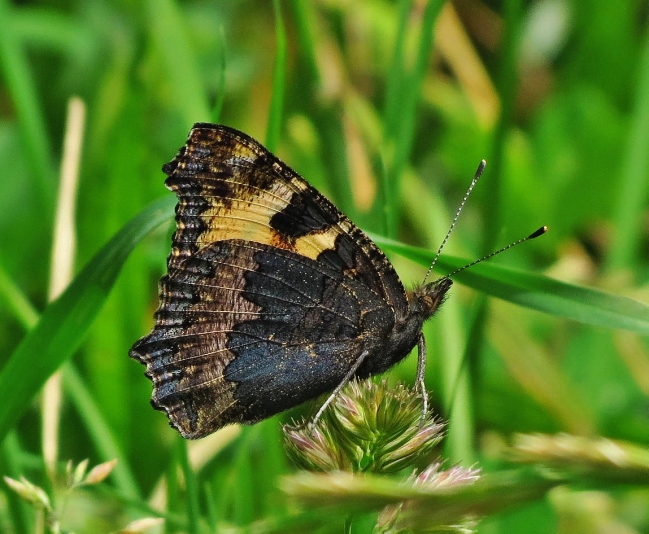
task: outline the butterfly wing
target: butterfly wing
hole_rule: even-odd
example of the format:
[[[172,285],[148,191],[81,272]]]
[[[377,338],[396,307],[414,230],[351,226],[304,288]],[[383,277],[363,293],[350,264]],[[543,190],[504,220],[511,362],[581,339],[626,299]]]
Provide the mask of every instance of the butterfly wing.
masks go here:
[[[266,244],[293,252],[318,261],[326,262],[360,279],[395,309],[405,309],[407,305],[404,288],[389,261],[370,239],[330,202],[298,174],[249,136],[232,128],[206,123],[196,123],[192,129],[186,143],[172,161],[162,168],[169,175],[165,184],[178,195],[177,221],[178,225],[168,266],[170,270],[182,264],[184,259],[207,245],[223,240],[239,239]]]
[[[178,194],[177,221],[167,273],[160,282],[160,302],[153,331],[134,345],[130,355],[148,366],[146,374],[154,382],[153,405],[167,412],[173,426],[185,437],[201,437],[228,423],[257,421],[335,388],[362,353],[379,354],[385,337],[408,308],[405,291],[388,260],[364,234],[302,178],[247,135],[222,126],[197,124],[174,160],[163,168],[168,175],[166,185]]]

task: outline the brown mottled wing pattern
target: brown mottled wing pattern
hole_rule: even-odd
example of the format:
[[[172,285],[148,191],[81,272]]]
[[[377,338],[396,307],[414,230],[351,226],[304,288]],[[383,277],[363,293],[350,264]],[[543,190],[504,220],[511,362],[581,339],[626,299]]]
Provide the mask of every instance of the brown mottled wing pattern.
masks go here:
[[[152,401],[156,408],[166,411],[172,424],[185,437],[201,437],[231,422],[251,423],[298,404],[335,387],[363,351],[378,352],[397,319],[409,313],[405,291],[390,263],[367,236],[301,177],[246,134],[223,126],[197,123],[174,160],[163,167],[168,176],[166,185],[178,195],[177,225],[168,262],[168,273],[160,281],[160,302],[153,331],[133,345],[131,356],[147,365],[146,375],[155,383]],[[390,366],[380,363],[365,371],[365,375]]]

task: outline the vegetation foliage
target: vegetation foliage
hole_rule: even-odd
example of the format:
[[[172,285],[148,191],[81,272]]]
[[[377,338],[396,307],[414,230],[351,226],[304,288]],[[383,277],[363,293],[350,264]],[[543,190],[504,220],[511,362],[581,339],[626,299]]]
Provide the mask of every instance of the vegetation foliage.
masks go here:
[[[425,531],[471,512],[477,532],[641,532],[649,530],[649,306],[648,234],[649,134],[649,5],[646,0],[612,3],[559,0],[484,2],[469,0],[260,1],[144,0],[140,1],[0,0],[0,392],[0,521],[1,532],[76,531],[213,532],[230,531],[283,532],[369,532],[377,522],[384,531]],[[547,223],[550,233],[458,275],[451,297],[425,329],[429,354],[426,380],[433,408],[447,423],[444,439],[415,464],[421,477],[439,477],[438,470],[426,471],[439,457],[471,478],[479,467],[481,479],[456,495],[402,486],[412,470],[395,475],[316,474],[299,471],[283,449],[282,422],[312,414],[316,403],[248,428],[229,427],[200,442],[185,443],[149,405],[151,385],[127,354],[132,343],[150,329],[173,226],[174,195],[164,189],[161,165],[171,159],[195,121],[223,122],[260,139],[378,240],[407,284],[419,284],[482,157],[489,163],[437,265],[441,275]],[[410,358],[386,375],[390,383],[414,381],[417,358]]]

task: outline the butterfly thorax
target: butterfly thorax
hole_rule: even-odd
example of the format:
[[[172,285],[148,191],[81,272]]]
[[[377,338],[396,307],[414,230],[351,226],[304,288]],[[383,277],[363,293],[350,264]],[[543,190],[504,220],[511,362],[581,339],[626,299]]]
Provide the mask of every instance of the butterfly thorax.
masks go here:
[[[408,306],[401,310],[396,310],[391,328],[387,329],[377,313],[376,321],[369,321],[365,330],[374,333],[366,338],[365,347],[373,354],[360,368],[356,376],[363,377],[382,373],[406,357],[418,342],[423,323],[434,314],[443,302],[448,291],[452,284],[452,280],[443,278],[433,282],[419,287],[406,293]]]

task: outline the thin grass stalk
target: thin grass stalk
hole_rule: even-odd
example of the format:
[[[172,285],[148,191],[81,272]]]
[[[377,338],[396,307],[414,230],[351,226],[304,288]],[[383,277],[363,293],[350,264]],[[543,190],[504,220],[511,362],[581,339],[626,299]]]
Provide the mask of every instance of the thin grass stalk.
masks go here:
[[[179,459],[180,467],[183,473],[186,493],[186,504],[187,532],[190,534],[199,534],[200,509],[199,502],[199,490],[196,477],[189,460],[186,440],[178,437],[177,444],[177,455]]]
[[[264,456],[265,462],[263,466],[259,469],[259,473],[262,479],[260,482],[260,488],[264,495],[264,499],[260,507],[264,517],[278,517],[286,513],[284,503],[278,503],[274,497],[275,483],[284,472],[286,463],[286,454],[282,444],[281,428],[275,419],[271,419],[261,423],[260,428],[261,440],[266,444]]]
[[[34,532],[34,516],[33,509],[28,503],[13,492],[9,491],[4,494],[6,501],[6,508],[7,516],[4,518],[7,524],[13,526],[13,532]],[[12,430],[0,445],[0,453],[4,467],[7,471],[3,474],[17,480],[23,475],[22,469],[24,464],[21,460],[25,448],[19,439],[18,434],[15,430]]]
[[[4,438],[50,375],[79,347],[90,325],[106,299],[124,262],[136,244],[150,232],[168,221],[168,214],[173,205],[169,198],[163,198],[153,203],[130,221],[93,257],[60,297],[48,306],[33,329],[23,338],[0,371],[0,389],[14,392],[0,403],[0,442]]]
[[[195,55],[188,37],[187,25],[178,3],[171,0],[147,0],[147,18],[150,22],[149,30],[154,41],[159,50],[159,57],[164,63],[164,71],[167,76],[166,82],[169,86],[182,117],[186,124],[190,125],[198,121],[208,121],[211,115]]]
[[[31,303],[9,277],[0,266],[0,293],[13,312],[15,317],[28,332],[38,321],[38,312]],[[11,430],[0,445],[0,452],[4,464],[7,469],[7,475],[17,480],[23,474],[22,469],[21,453],[24,449],[15,430]],[[7,510],[12,522],[15,532],[33,532],[33,509],[13,492],[8,492],[6,496],[7,500]]]
[[[388,71],[383,116],[383,133],[386,156],[380,167],[380,185],[382,189],[380,196],[383,203],[384,219],[384,230],[387,237],[396,238],[396,230],[395,225],[397,217],[395,212],[396,208],[392,200],[394,191],[398,189],[391,181],[394,175],[393,168],[396,157],[396,145],[400,130],[400,103],[408,83],[408,76],[406,68],[405,45],[409,17],[412,6],[412,0],[401,0],[399,7],[397,30],[392,55],[392,60]]]
[[[506,152],[506,141],[510,130],[518,87],[518,56],[522,18],[522,0],[506,0],[505,8],[504,32],[500,51],[499,70],[496,76],[496,86],[500,101],[500,115],[493,135],[491,152],[487,167],[489,194],[489,204],[485,207],[488,217],[484,217],[486,229],[483,241],[482,253],[487,254],[496,248],[497,237],[501,229],[502,196],[504,160]]]
[[[118,491],[125,497],[129,499],[141,499],[141,494],[135,476],[129,466],[128,460],[121,449],[118,441],[94,400],[78,371],[71,363],[66,363],[62,369],[63,384],[71,402],[84,422],[87,430],[100,458],[109,459],[117,459],[118,461],[111,474],[111,478]]]
[[[208,481],[203,484],[203,493],[205,496],[206,507],[207,513],[207,520],[212,528],[215,533],[219,520],[219,516],[216,504],[217,497],[212,487],[212,484]]]
[[[172,455],[166,466],[165,473],[165,483],[164,487],[165,493],[163,501],[156,504],[159,509],[164,511],[165,515],[173,515],[182,516],[182,531],[187,531],[186,514],[183,516],[181,506],[182,502],[181,498],[180,479],[181,474],[179,454],[177,449],[176,454]],[[173,532],[172,528],[167,528],[167,532]],[[178,436],[178,440],[183,439]]]
[[[73,268],[76,251],[76,238],[75,215],[81,153],[85,121],[85,104],[77,97],[72,97],[68,103],[67,118],[60,172],[60,182],[55,215],[48,298],[50,302],[56,299],[69,284],[73,276]],[[60,372],[56,372],[46,382],[41,400],[42,430],[41,442],[45,466],[52,483],[56,475],[56,464],[58,456],[58,446],[61,402],[62,398],[62,382]]]
[[[242,434],[239,442],[240,446],[236,453],[232,464],[233,468],[228,481],[231,491],[230,501],[232,508],[232,516],[235,523],[242,526],[250,524],[254,517],[255,489],[256,484],[254,471],[251,460],[251,451],[252,445],[258,438],[259,434],[258,427],[247,427],[242,429]]]
[[[401,92],[405,84],[404,53],[407,24],[411,8],[412,0],[402,0],[399,4],[399,11],[396,36],[392,54],[392,60],[387,74],[386,97],[385,95],[383,118],[386,139],[395,131],[398,125],[399,109],[398,105]]]
[[[275,19],[276,43],[276,52],[273,72],[272,87],[272,91],[266,135],[265,143],[268,149],[272,152],[276,150],[280,136],[282,123],[285,92],[286,66],[287,43],[286,42],[286,32],[282,16],[281,5],[279,0],[273,0],[273,7]]]
[[[644,46],[640,57],[639,74],[634,109],[631,114],[629,134],[623,154],[618,191],[617,205],[613,215],[613,224],[615,235],[606,262],[606,267],[610,271],[634,267],[640,242],[645,232],[642,217],[646,209],[647,191],[649,184],[649,122],[649,26],[644,39]]]
[[[38,311],[32,305],[25,295],[14,283],[3,268],[0,265],[0,296],[7,307],[12,311],[13,315],[21,324],[26,331],[30,330],[39,320]]]
[[[302,62],[307,72],[305,77],[312,86],[316,86],[321,82],[321,78],[316,57],[315,34],[316,23],[312,19],[312,11],[314,8],[314,4],[300,0],[292,0],[290,3],[293,15],[293,22],[295,27],[297,40],[299,44],[297,49]]]
[[[70,363],[63,368],[63,376],[64,386],[72,403],[88,426],[87,428],[101,457],[119,459],[112,473],[112,478],[118,491],[124,496],[130,499],[139,499],[140,497],[134,475],[128,468],[128,464],[119,447],[108,425],[74,366]],[[38,312],[19,290],[13,285],[0,268],[0,277],[4,278],[0,286],[4,295],[11,295],[12,308],[15,312],[15,316],[26,330],[32,329],[39,319]],[[17,451],[21,449],[16,444],[17,436],[12,432],[7,435],[4,446],[5,451]],[[10,475],[17,479],[22,473],[12,471]],[[7,465],[18,465],[18,462],[12,462]]]
[[[395,124],[395,129],[388,131],[391,138],[393,151],[390,163],[388,167],[386,184],[388,188],[386,217],[388,236],[395,237],[398,224],[398,208],[401,191],[401,176],[408,163],[415,134],[417,106],[420,99],[421,89],[428,67],[428,61],[433,48],[435,22],[441,10],[443,2],[439,0],[429,0],[426,4],[421,21],[420,35],[414,65],[411,72],[403,73],[402,84],[403,91],[395,105],[399,107],[398,116],[399,120]]]
[[[35,79],[30,68],[21,43],[12,22],[14,6],[7,0],[0,0],[0,19],[2,26],[0,33],[0,71],[4,79],[5,87],[11,98],[28,152],[26,160],[31,166],[37,186],[39,206],[46,220],[52,216],[51,198],[54,194],[54,181],[55,173],[51,146],[35,83]]]
[[[512,119],[518,81],[517,72],[517,62],[522,10],[521,0],[507,0],[505,8],[505,29],[501,52],[500,69],[496,84],[501,102],[501,113],[494,133],[490,166],[491,171],[489,185],[491,193],[488,197],[491,201],[488,207],[489,217],[485,217],[486,227],[483,252],[494,250],[502,219],[500,214],[501,206],[502,173],[506,147],[505,143]],[[488,311],[488,302],[485,296],[480,296],[476,302],[471,319],[463,360],[469,382],[468,387],[473,391],[480,388],[479,378],[477,368],[479,355],[485,341],[485,328]],[[453,440],[454,431],[452,425],[449,429],[449,441]],[[466,427],[463,432],[466,438]]]
[[[217,97],[212,112],[212,120],[214,123],[218,123],[220,118],[225,98],[225,88],[227,65],[226,41],[225,36],[224,29],[221,25],[219,28],[219,59],[220,66],[219,79],[216,91]]]

